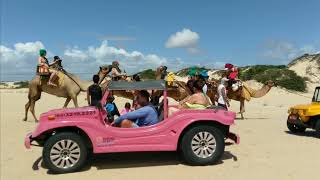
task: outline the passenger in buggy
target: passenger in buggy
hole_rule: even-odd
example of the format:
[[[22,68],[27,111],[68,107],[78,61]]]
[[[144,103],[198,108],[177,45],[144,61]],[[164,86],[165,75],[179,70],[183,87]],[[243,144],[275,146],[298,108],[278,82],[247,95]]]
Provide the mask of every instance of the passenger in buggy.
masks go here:
[[[212,103],[209,98],[203,91],[204,82],[201,80],[195,80],[193,84],[194,94],[185,98],[185,99],[179,102],[179,104],[178,108],[181,109],[185,108],[192,109],[205,109],[210,106],[212,105]]]
[[[113,122],[114,121],[114,117],[115,115],[119,117],[120,115],[120,114],[116,105],[114,102],[114,98],[115,100],[114,96],[110,96],[112,95],[108,96],[107,101],[104,107],[105,107],[105,108],[107,112],[109,122]]]
[[[122,115],[118,118],[110,125],[114,126],[119,126],[123,128],[134,128],[152,125],[157,124],[159,121],[158,113],[154,107],[149,101],[150,95],[146,90],[143,90],[139,92],[139,94],[136,100],[139,106],[140,107],[136,110],[132,112],[128,112],[127,114]]]

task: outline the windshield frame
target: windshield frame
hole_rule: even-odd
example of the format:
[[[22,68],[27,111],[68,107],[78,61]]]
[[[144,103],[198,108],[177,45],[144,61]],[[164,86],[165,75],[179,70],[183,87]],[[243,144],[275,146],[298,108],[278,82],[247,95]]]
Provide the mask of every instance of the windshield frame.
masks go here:
[[[320,102],[320,87],[316,87],[315,90],[312,100],[312,102]]]

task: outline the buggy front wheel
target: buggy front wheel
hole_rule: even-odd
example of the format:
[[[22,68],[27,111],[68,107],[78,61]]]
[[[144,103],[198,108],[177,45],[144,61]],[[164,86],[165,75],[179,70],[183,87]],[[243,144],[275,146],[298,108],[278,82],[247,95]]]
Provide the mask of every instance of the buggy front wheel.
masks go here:
[[[67,132],[63,132],[52,136],[47,140],[43,148],[43,160],[47,168],[54,173],[67,173],[77,171],[81,169],[84,165],[87,159],[88,150],[85,145],[84,141],[81,136],[75,133]]]

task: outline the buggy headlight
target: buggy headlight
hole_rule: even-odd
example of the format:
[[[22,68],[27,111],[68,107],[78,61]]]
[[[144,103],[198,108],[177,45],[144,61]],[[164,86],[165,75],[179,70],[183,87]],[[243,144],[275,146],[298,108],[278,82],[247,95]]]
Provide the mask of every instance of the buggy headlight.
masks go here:
[[[304,116],[305,115],[307,114],[307,110],[303,110],[302,112]]]
[[[289,113],[294,114],[298,114],[299,111],[296,109],[291,109],[290,108]]]

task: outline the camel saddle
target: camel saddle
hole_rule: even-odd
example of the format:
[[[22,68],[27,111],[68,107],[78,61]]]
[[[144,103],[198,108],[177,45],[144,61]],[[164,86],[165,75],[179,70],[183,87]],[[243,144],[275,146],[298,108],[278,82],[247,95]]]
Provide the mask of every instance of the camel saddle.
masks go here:
[[[58,70],[56,76],[58,77],[55,79],[53,83],[59,86],[57,87],[59,87],[63,84],[65,76],[65,74],[63,72],[59,71]],[[38,74],[36,75],[40,76],[40,80],[39,84],[41,85],[43,84],[47,84],[49,80],[50,76],[50,74],[48,75],[42,75]]]

